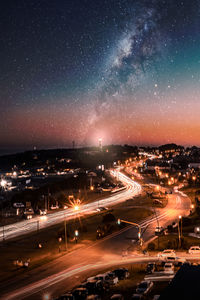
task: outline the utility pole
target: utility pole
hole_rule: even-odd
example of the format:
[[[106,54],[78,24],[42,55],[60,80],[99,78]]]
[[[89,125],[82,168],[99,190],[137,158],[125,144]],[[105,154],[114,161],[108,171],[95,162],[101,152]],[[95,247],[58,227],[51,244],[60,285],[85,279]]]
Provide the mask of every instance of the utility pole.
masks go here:
[[[2,229],[3,241],[5,241],[5,236],[4,223]]]
[[[67,233],[66,222],[66,218],[64,221],[65,235],[65,251],[69,250],[67,248]]]
[[[157,214],[155,209],[154,207],[154,212],[156,217],[157,225],[160,229],[159,223],[159,219],[158,221]],[[159,248],[159,232],[158,234],[158,250]]]
[[[39,218],[37,221],[37,233],[39,233]]]
[[[48,187],[48,191],[47,202],[47,210],[49,210],[49,189]]]
[[[178,221],[178,249],[180,245],[180,230],[179,219]]]

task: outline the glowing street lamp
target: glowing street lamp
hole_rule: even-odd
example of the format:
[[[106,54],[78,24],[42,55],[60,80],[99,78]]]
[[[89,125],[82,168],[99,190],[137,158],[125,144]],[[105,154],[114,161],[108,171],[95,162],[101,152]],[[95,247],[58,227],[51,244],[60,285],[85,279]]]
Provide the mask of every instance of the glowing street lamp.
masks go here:
[[[0,183],[1,187],[4,188],[6,187],[7,183],[8,182],[4,179],[2,179]]]
[[[160,189],[159,185],[157,185],[156,188],[157,191],[161,190]]]
[[[74,205],[74,210],[76,211],[80,210],[80,207],[78,205]]]
[[[77,240],[79,235],[79,231],[77,230],[76,229],[74,235],[75,233],[75,241],[77,244]]]
[[[50,294],[46,293],[45,295],[44,293],[43,299],[46,300],[50,300]]]

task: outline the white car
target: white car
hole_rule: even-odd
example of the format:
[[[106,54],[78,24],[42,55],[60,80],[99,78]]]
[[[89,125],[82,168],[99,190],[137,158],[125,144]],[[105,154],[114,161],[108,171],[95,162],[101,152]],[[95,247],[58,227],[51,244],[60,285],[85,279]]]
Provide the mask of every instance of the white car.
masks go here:
[[[115,300],[124,300],[124,297],[120,294],[115,294],[113,295],[112,295],[110,299]]]
[[[151,290],[153,286],[153,282],[151,281],[142,281],[142,282],[138,284],[136,291],[137,294],[141,294],[145,295],[146,294]]]
[[[165,234],[165,231],[163,227],[161,226],[157,226],[155,229],[155,235],[158,235]]]
[[[171,263],[165,263],[164,268],[164,273],[166,273],[173,274],[174,272],[174,265]]]
[[[110,277],[106,274],[99,274],[95,276],[95,280],[99,280],[103,282],[109,282],[110,281]]]
[[[109,271],[105,273],[107,274],[106,275],[110,276],[109,277],[109,283],[112,285],[116,285],[118,283],[119,279],[118,278],[113,272]]]
[[[170,249],[167,249],[163,251],[159,253],[158,252],[158,257],[164,257],[162,258],[172,257],[176,257],[176,254],[174,250]]]
[[[188,251],[189,254],[200,254],[200,247],[198,246],[191,246],[189,250]]]

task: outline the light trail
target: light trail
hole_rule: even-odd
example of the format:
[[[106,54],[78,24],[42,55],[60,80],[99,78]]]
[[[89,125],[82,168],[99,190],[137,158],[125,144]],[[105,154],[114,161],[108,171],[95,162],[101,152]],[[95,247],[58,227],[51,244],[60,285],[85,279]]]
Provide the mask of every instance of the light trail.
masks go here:
[[[41,220],[39,216],[32,219],[22,221],[12,224],[1,227],[0,234],[0,241],[4,240],[3,239],[3,234],[5,240],[6,240],[26,234],[33,232],[37,230],[38,223],[39,221],[39,228],[42,229],[59,223],[65,220],[70,220],[77,217],[77,212],[71,208],[66,210],[53,213],[47,215],[47,220]],[[115,205],[141,193],[141,185],[135,182],[127,176],[119,171],[111,171],[111,175],[114,176],[117,174],[118,178],[126,187],[126,189],[104,199],[81,205],[81,214],[94,213],[96,209],[99,205],[104,206],[110,206]]]

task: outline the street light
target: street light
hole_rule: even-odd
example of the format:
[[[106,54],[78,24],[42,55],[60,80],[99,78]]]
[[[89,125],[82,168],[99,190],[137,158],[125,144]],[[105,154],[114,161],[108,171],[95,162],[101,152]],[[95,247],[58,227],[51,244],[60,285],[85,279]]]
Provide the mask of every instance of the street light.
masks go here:
[[[141,226],[139,224],[132,222],[120,219],[119,218],[117,222],[119,226],[121,223],[121,222],[133,225],[133,226],[137,226],[138,228],[138,237],[140,244],[140,245],[142,249],[142,245],[141,230]]]
[[[77,244],[77,241],[79,234],[78,230],[75,230],[75,240]]]
[[[4,179],[1,179],[1,180],[0,184],[3,189],[6,187],[7,183],[8,182]]]
[[[157,185],[156,188],[157,191],[161,190],[160,189],[159,185]]]
[[[39,233],[40,225],[40,219],[42,221],[46,221],[47,220],[47,216],[45,215],[41,216],[40,216],[37,221],[37,233]]]
[[[74,205],[74,210],[77,211],[81,208],[77,205]]]
[[[179,215],[179,219],[181,222],[181,238],[182,236],[182,217],[183,216]]]
[[[179,245],[182,237],[182,217],[183,216],[179,215],[178,227],[179,241]]]

